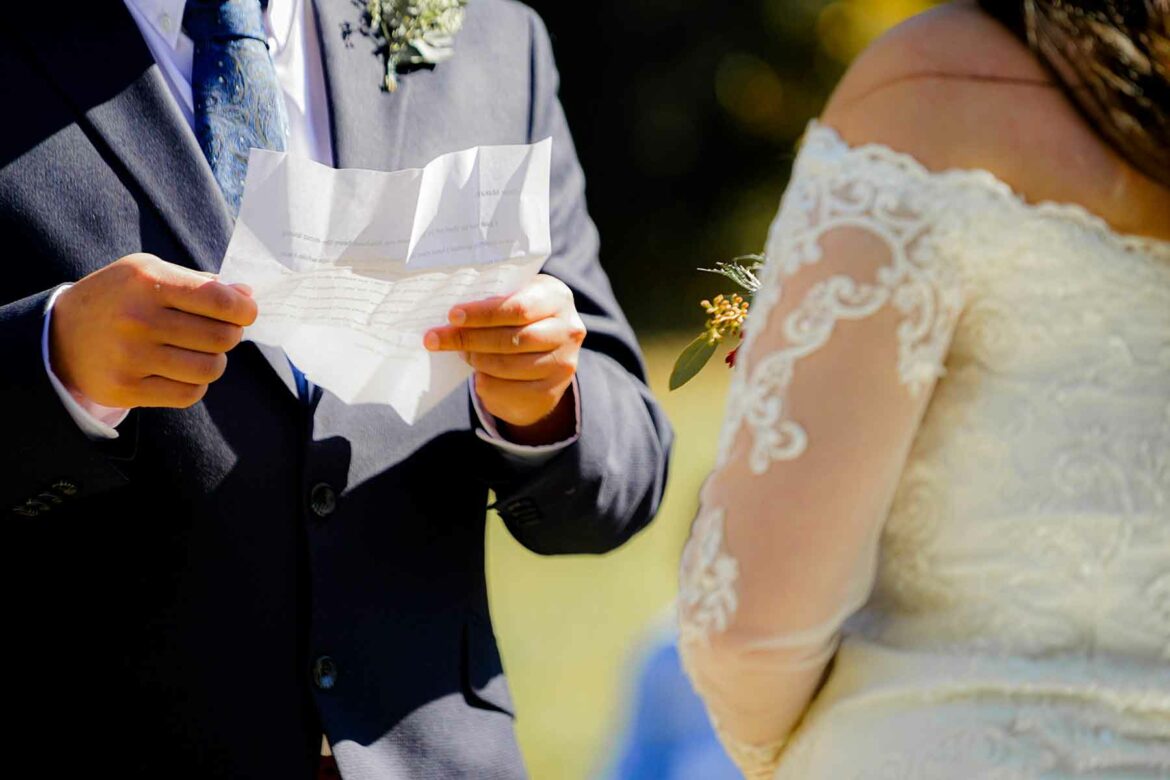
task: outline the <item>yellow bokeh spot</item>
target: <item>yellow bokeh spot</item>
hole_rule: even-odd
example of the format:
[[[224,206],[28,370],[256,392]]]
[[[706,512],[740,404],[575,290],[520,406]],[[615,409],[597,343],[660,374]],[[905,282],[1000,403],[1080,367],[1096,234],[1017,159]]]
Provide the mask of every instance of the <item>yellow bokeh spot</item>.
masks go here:
[[[888,29],[906,19],[935,5],[928,0],[838,0],[826,5],[821,11],[817,19],[816,30],[821,46],[830,57],[844,64],[848,63],[876,38]]]
[[[715,80],[716,97],[721,106],[748,131],[764,137],[776,137],[781,135],[785,125],[784,90],[781,79],[770,65],[758,57],[741,53],[733,53],[724,57],[717,70]]]

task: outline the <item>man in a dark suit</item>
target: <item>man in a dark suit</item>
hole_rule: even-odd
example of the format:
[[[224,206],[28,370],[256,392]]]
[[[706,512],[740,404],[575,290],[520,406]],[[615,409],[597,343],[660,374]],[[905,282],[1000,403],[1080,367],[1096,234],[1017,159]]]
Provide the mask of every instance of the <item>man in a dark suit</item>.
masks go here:
[[[557,77],[546,33],[535,14],[510,0],[470,0],[450,60],[399,76],[397,92],[380,92],[383,64],[357,30],[364,4],[338,0],[99,0],[71,10],[8,8],[0,24],[0,231],[5,261],[0,281],[0,401],[6,417],[0,488],[4,525],[5,706],[11,722],[6,764],[13,776],[86,777],[99,772],[150,778],[312,778],[324,733],[346,778],[513,778],[525,775],[512,728],[513,712],[489,618],[484,576],[484,518],[489,492],[512,535],[538,553],[600,553],[618,546],[650,521],[661,500],[671,437],[667,421],[647,391],[638,349],[597,260],[598,238],[586,211],[582,176],[556,95]],[[552,136],[551,256],[538,280],[507,300],[468,305],[437,330],[427,347],[464,351],[477,376],[411,427],[382,405],[347,406],[309,381],[278,350],[238,341],[257,312],[248,290],[215,281],[239,203],[240,160],[250,146],[290,150],[337,166],[389,170],[420,166],[439,154],[478,145],[530,143]]]

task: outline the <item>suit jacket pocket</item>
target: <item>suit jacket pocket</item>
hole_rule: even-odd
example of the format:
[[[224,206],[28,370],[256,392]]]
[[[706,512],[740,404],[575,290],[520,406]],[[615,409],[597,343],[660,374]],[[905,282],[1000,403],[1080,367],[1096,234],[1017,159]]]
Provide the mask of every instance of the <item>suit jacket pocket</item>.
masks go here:
[[[513,702],[504,674],[497,644],[489,622],[483,617],[469,609],[466,614],[461,645],[461,682],[464,695],[469,704],[474,707],[502,712],[514,717],[515,713]]]

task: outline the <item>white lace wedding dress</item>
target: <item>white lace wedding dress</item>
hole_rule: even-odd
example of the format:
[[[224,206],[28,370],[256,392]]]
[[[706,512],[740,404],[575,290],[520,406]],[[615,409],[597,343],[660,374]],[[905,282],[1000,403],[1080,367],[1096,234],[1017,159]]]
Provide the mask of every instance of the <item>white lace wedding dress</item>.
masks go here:
[[[811,124],[769,239],[767,263],[735,373],[716,469],[708,480],[681,567],[679,607],[684,661],[732,756],[749,777],[811,780],[1012,778],[1170,778],[1170,242],[1122,236],[1079,206],[1026,203],[987,171],[928,172],[911,157],[874,145],[851,149],[829,126]]]

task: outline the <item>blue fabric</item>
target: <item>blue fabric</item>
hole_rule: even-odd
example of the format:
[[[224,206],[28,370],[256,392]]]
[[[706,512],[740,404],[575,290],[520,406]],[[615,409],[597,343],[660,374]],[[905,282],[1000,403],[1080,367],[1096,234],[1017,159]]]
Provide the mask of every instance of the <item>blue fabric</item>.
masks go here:
[[[312,388],[304,373],[289,359],[288,361],[294,377],[299,397],[303,402],[307,403],[311,397]]]
[[[278,79],[267,47],[262,12],[267,0],[187,0],[183,24],[194,45],[192,77],[196,137],[233,214],[238,214],[243,194],[249,151],[252,147],[282,152],[286,148],[288,121]],[[300,399],[307,403],[311,397],[312,388],[306,376],[289,360]]]
[[[183,24],[194,45],[192,86],[195,114],[195,134],[233,214],[237,214],[241,203],[249,151],[253,147],[282,152],[286,147],[288,122],[275,68],[267,48],[260,0],[187,0]]]
[[[655,646],[638,671],[631,716],[616,760],[605,776],[606,780],[735,780],[742,776],[723,750],[708,719],[704,705],[692,688],[682,669],[675,635],[658,638]]]

